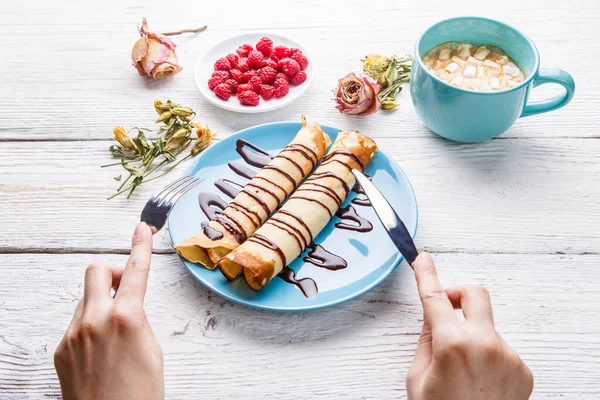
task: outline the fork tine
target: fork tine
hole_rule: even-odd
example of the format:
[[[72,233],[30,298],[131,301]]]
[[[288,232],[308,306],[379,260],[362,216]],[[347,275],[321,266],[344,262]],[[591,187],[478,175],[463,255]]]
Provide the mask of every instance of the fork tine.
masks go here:
[[[177,188],[179,186],[186,183],[187,182],[193,177],[190,176],[184,176],[172,182],[154,194],[152,197],[155,201],[160,201],[173,190]]]
[[[167,196],[162,202],[167,205],[171,206],[184,194],[199,183],[201,181],[197,178],[194,178],[191,182],[187,183],[184,187],[183,185],[179,187],[174,191]]]

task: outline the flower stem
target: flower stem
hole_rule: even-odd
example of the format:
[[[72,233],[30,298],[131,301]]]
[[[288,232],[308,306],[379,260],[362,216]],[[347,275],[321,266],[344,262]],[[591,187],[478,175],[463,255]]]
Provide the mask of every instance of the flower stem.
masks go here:
[[[129,180],[132,176],[132,174],[130,173],[126,180],[124,180],[117,190],[117,192],[121,190],[123,187]]]
[[[149,179],[142,181],[145,183],[158,179],[162,177],[168,173],[179,164],[192,156],[189,153],[189,155],[176,162],[176,163],[160,174],[156,176]],[[127,187],[123,189],[121,189],[123,185],[119,188],[117,193],[114,194],[107,198],[109,200],[129,190],[131,190],[127,197],[128,199],[132,195],[133,191],[138,185],[132,184]],[[146,176],[153,172],[154,168],[153,170],[146,175]],[[127,180],[132,176],[130,176]]]
[[[170,36],[179,35],[185,33],[198,33],[203,31],[207,29],[207,25],[206,25],[199,28],[193,29],[184,29],[179,31],[163,32],[165,33],[161,33],[166,36]]]

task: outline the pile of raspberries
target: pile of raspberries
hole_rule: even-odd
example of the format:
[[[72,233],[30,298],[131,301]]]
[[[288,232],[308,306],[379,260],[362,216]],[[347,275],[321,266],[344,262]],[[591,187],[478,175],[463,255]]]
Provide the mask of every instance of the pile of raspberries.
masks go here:
[[[257,42],[255,50],[250,44],[243,44],[236,51],[237,55],[232,53],[217,60],[211,77],[208,81],[208,87],[221,99],[227,101],[232,95],[236,95],[241,104],[247,106],[258,106],[261,97],[265,100],[284,97],[289,91],[289,85],[301,85],[307,78],[306,69],[308,65],[308,60],[299,49],[282,46],[273,46],[273,41],[267,37],[263,37]]]

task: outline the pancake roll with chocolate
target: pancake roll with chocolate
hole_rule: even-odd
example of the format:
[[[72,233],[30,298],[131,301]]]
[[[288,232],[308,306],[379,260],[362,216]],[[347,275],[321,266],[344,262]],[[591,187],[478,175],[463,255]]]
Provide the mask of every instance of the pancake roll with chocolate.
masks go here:
[[[318,123],[307,124],[302,116],[302,127],[290,144],[286,147],[256,174],[222,212],[203,226],[198,234],[187,239],[174,247],[179,254],[188,261],[201,264],[209,269],[213,269],[219,260],[241,244],[255,232],[297,187],[324,157],[331,141]]]
[[[314,173],[300,186],[280,209],[260,228],[250,238],[219,261],[217,265],[223,274],[230,280],[243,273],[246,281],[254,290],[259,290],[277,275],[305,249],[334,216],[356,182],[351,170],[356,169],[363,171],[377,150],[376,144],[369,138],[356,131],[347,131],[339,133],[328,154]]]

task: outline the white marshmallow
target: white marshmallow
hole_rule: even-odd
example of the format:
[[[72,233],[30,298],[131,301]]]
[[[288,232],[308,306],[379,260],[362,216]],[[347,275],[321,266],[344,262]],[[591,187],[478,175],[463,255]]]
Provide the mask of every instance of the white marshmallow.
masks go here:
[[[483,64],[490,67],[498,69],[502,68],[501,65],[491,60],[487,59],[483,61]]]
[[[485,68],[482,66],[478,66],[477,69],[477,76],[478,78],[482,78],[483,77],[485,72]]]
[[[488,85],[482,85],[480,88],[481,91],[486,92],[490,91],[493,89]]]
[[[484,47],[479,47],[476,51],[474,55],[475,58],[479,60],[483,60],[489,55],[490,51],[490,50]]]
[[[456,56],[453,56],[452,59],[452,61],[456,62],[459,65],[464,68],[467,64],[465,61],[460,58]]]
[[[450,59],[451,54],[451,50],[449,49],[442,49],[439,54],[438,59],[441,60],[446,60]]]
[[[505,65],[501,68],[503,68],[504,73],[511,76],[515,76],[519,74],[520,71],[518,67],[510,65]]]
[[[459,51],[458,56],[463,58],[467,58],[471,56],[471,51],[472,45],[470,44],[464,44],[459,47]]]
[[[464,80],[462,76],[458,75],[457,74],[450,82],[451,84],[459,87],[463,84]]]
[[[491,88],[496,90],[501,89],[501,84],[499,79],[495,77],[490,80],[490,84]]]
[[[460,68],[458,64],[454,62],[451,63],[445,67],[445,70],[451,73],[457,72],[456,71]]]
[[[473,64],[478,65],[482,65],[483,63],[483,62],[473,57],[468,57],[467,62]]]
[[[505,65],[508,63],[508,57],[505,55],[504,55],[498,59],[497,62],[498,64]]]
[[[500,69],[488,68],[488,74],[491,76],[499,76],[501,74],[502,70]]]
[[[466,67],[463,72],[463,76],[466,78],[473,78],[475,77],[477,73],[477,68],[474,66],[470,65]]]

